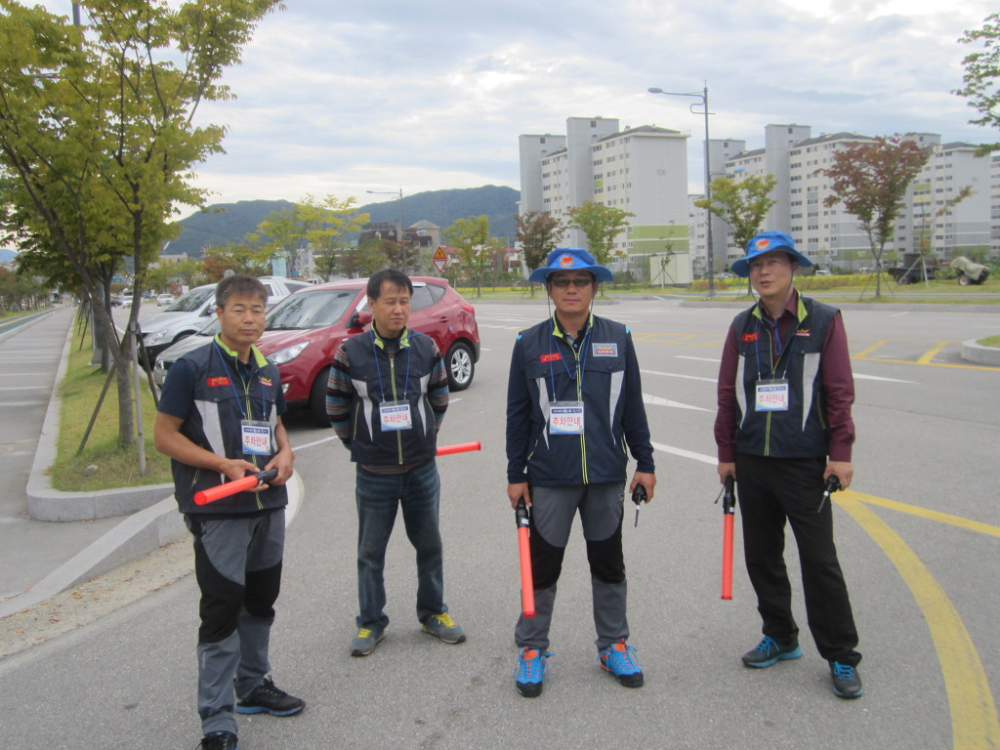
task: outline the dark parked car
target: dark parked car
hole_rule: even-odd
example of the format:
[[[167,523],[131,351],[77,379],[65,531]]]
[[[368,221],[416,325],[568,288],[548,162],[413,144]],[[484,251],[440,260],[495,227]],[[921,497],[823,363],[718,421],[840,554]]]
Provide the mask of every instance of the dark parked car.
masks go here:
[[[279,370],[286,400],[290,406],[307,407],[320,423],[326,423],[325,401],[330,362],[344,337],[362,332],[372,319],[367,307],[366,278],[309,286],[289,296],[268,311],[265,332],[256,345]],[[412,277],[414,289],[408,327],[432,337],[444,356],[451,390],[460,391],[471,385],[480,351],[479,334],[473,307],[442,278]],[[162,352],[157,360],[154,378],[161,384],[171,364],[187,351],[205,343],[219,331],[215,321],[191,337]]]

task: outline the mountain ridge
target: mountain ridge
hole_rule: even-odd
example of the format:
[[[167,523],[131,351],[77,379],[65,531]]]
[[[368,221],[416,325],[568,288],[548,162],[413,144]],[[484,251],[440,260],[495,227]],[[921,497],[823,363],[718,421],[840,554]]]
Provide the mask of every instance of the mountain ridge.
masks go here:
[[[394,224],[400,217],[401,208],[404,223],[410,226],[420,220],[428,221],[444,230],[457,219],[486,214],[490,219],[491,235],[507,239],[507,245],[513,245],[516,237],[515,218],[520,191],[505,186],[488,185],[475,188],[437,190],[402,196],[402,201],[396,199],[359,206],[359,213],[370,213],[370,222]],[[294,206],[290,201],[261,199],[225,204],[214,204],[177,222],[182,226],[180,235],[162,250],[161,255],[178,255],[184,253],[195,258],[202,256],[202,248],[240,241],[248,232],[254,232],[267,215]]]

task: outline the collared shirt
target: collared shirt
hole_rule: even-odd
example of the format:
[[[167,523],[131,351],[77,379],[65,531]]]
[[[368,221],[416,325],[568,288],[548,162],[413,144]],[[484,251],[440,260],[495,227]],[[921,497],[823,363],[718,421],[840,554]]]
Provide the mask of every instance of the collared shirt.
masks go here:
[[[846,332],[840,312],[833,317],[823,344],[820,362],[826,420],[829,433],[829,460],[850,462],[855,436],[855,429],[850,409],[854,399],[854,388]],[[736,388],[743,386],[736,383],[738,358],[737,333],[731,324],[724,346],[718,381],[718,410],[714,429],[719,463],[733,463],[736,455]],[[761,322],[769,328],[773,345],[770,353],[772,366],[793,340],[798,320],[799,295],[794,289],[778,320],[772,320],[761,304]]]

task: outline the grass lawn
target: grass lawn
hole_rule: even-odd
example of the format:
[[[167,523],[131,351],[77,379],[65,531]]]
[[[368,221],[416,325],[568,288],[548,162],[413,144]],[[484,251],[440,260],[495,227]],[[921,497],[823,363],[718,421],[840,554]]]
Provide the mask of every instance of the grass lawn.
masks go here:
[[[1000,335],[983,338],[977,341],[978,345],[984,346],[1000,348]]]
[[[97,366],[90,366],[91,350],[76,351],[78,342],[77,338],[72,346],[66,375],[61,387],[62,407],[56,460],[51,472],[53,488],[64,491],[86,491],[171,482],[170,460],[155,451],[152,438],[155,410],[145,378],[140,385],[143,402],[143,421],[146,449],[146,475],[140,477],[137,446],[125,450],[118,443],[118,412],[116,384],[112,382],[83,453],[77,456],[77,451],[107,377]],[[99,471],[89,476],[84,474],[88,465],[96,465]]]

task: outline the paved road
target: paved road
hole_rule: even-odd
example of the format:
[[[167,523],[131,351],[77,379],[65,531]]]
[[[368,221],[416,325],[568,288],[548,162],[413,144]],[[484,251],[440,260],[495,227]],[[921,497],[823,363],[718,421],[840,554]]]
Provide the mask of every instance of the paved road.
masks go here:
[[[830,691],[827,668],[805,635],[805,659],[759,671],[741,668],[738,657],[759,639],[758,621],[746,577],[738,566],[733,602],[719,601],[720,520],[711,433],[720,342],[734,311],[680,307],[671,302],[636,302],[598,308],[598,312],[628,323],[636,336],[658,461],[659,495],[625,534],[633,638],[648,679],[641,691],[624,690],[596,667],[585,558],[578,533],[567,555],[553,630],[552,678],[541,699],[526,701],[514,692],[512,630],[519,600],[514,520],[504,495],[503,419],[506,366],[516,331],[544,317],[545,303],[478,306],[484,351],[474,386],[454,399],[443,429],[443,443],[482,440],[484,452],[441,458],[447,600],[470,637],[464,646],[445,647],[419,632],[412,609],[415,590],[412,552],[400,530],[391,542],[388,569],[390,637],[366,660],[348,657],[355,608],[353,474],[346,452],[324,432],[296,419],[290,429],[307,495],[290,533],[273,653],[276,680],[309,700],[308,711],[296,719],[240,718],[244,749],[329,747],[439,750],[537,745],[555,748],[957,748],[1000,748],[995,695],[1000,694],[1000,641],[995,576],[1000,519],[997,458],[999,369],[970,367],[959,358],[960,341],[1000,330],[997,314],[847,312],[858,388],[855,490],[838,498],[838,541],[861,632],[866,696],[855,703],[837,700]],[[4,748],[191,748],[197,743],[198,723],[194,711],[196,588],[190,577],[81,630],[0,661],[0,745]]]

